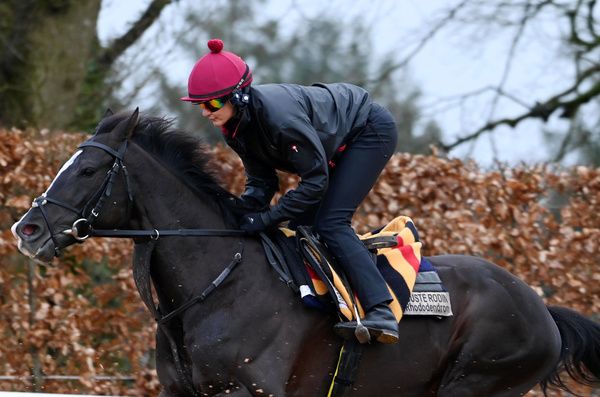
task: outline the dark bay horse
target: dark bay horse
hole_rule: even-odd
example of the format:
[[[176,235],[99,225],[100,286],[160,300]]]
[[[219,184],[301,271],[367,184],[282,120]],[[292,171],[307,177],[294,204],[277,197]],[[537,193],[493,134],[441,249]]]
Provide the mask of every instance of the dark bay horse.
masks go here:
[[[237,199],[218,185],[206,166],[210,157],[195,138],[175,130],[164,119],[139,116],[137,110],[132,114],[105,115],[94,133],[67,162],[43,196],[35,200],[33,207],[12,228],[23,254],[49,262],[59,251],[87,236],[90,222],[95,229],[149,230],[153,234],[135,237],[137,261],[147,255],[161,313],[175,310],[206,288],[241,254],[242,260],[207,298],[182,311],[157,332],[157,370],[163,389],[160,396],[326,396],[341,342],[331,331],[336,317],[307,309],[266,264],[262,247],[257,237],[240,235],[183,237],[159,235],[158,229],[234,229]],[[451,295],[454,316],[445,319],[406,317],[400,323],[400,343],[396,345],[368,345],[364,352],[352,396],[374,396],[503,397],[523,395],[537,384],[564,386],[558,372],[565,368],[576,381],[597,386],[600,379],[600,326],[569,309],[547,306],[531,288],[504,269],[477,257],[444,255],[430,258]],[[145,247],[151,242],[154,248],[150,254]]]

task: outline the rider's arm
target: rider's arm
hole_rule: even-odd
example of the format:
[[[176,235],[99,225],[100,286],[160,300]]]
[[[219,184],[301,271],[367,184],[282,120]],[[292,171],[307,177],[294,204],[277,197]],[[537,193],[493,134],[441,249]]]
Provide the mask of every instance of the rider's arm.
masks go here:
[[[281,139],[280,148],[287,160],[292,166],[301,179],[296,189],[288,191],[266,215],[270,224],[290,219],[294,219],[301,215],[310,208],[319,204],[328,186],[328,165],[324,149],[314,129],[308,120],[300,119],[292,120],[280,129]]]
[[[250,157],[246,157],[242,159],[245,170],[247,179],[244,192],[240,197],[248,207],[257,210],[265,209],[269,204],[273,196],[279,189],[279,180],[276,171],[272,168]]]

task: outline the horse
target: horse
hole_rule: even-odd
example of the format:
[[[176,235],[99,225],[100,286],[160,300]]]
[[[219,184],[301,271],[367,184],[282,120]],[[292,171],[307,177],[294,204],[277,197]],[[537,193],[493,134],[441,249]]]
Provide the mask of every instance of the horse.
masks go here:
[[[337,316],[306,308],[268,265],[258,236],[238,233],[236,217],[244,211],[238,198],[219,185],[210,165],[210,154],[198,139],[173,127],[171,120],[140,114],[137,108],[133,113],[107,113],[99,123],[94,134],[82,144],[57,175],[47,190],[12,228],[21,252],[46,263],[68,246],[85,240],[94,230],[131,231],[120,236],[135,239],[134,263],[148,266],[147,287],[152,279],[156,295],[152,297],[140,286],[142,297],[154,315],[164,315],[156,335],[156,367],[161,387],[160,397],[195,396],[326,396],[342,342],[332,331]],[[511,273],[481,258],[461,255],[443,255],[429,257],[450,293],[454,316],[441,318],[419,316],[402,318],[398,343],[394,345],[369,344],[364,347],[361,362],[350,394],[354,396],[520,397],[537,385],[568,389],[563,370],[577,382],[597,387],[600,380],[600,325],[574,311],[563,307],[547,307],[535,291]]]

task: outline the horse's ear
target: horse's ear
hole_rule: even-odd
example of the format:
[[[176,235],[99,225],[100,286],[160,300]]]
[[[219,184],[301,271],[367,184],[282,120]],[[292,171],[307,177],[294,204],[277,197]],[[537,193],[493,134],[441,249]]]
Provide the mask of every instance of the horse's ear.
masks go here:
[[[139,117],[139,107],[136,107],[136,108],[132,114],[129,118],[127,125],[126,132],[126,139],[130,139],[138,123]]]
[[[102,119],[109,117],[115,114],[114,113],[112,110],[113,109],[107,108],[102,117]]]
[[[136,108],[134,112],[126,119],[122,121],[113,129],[112,133],[115,138],[121,140],[125,140],[129,139],[132,135],[137,125],[139,117],[139,108]]]

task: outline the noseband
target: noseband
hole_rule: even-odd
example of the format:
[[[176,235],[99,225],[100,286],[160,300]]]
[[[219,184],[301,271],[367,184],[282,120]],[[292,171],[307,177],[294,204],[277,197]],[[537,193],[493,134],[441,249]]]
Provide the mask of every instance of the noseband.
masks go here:
[[[78,209],[62,201],[50,197],[45,193],[33,201],[32,207],[40,209],[43,218],[55,247],[55,254],[59,254],[60,248],[55,236],[59,234],[65,234],[71,236],[80,242],[85,240],[92,235],[92,226],[94,222],[99,216],[102,208],[107,199],[111,196],[116,176],[123,170],[126,188],[128,195],[128,214],[133,202],[133,197],[130,186],[128,173],[123,161],[128,144],[127,139],[121,145],[117,151],[104,144],[92,141],[87,141],[78,146],[78,150],[85,147],[94,147],[103,150],[114,158],[114,162],[97,192],[91,198],[82,209]],[[66,209],[78,215],[78,219],[73,224],[70,229],[64,230],[58,233],[53,232],[54,229],[46,213],[45,205],[49,203],[54,204]],[[89,207],[91,209],[86,217]],[[92,206],[93,200],[97,201]]]

